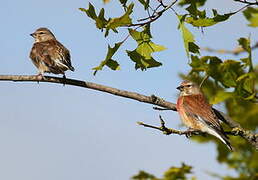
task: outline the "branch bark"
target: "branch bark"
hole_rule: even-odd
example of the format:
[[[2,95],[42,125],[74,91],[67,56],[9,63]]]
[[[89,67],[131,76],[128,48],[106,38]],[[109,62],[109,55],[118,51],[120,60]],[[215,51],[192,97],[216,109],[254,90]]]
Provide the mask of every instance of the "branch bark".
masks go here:
[[[154,95],[148,96],[137,93],[118,89],[111,87],[98,84],[95,83],[72,79],[65,79],[57,77],[48,76],[44,76],[44,78],[40,79],[39,80],[38,76],[32,75],[0,75],[0,81],[4,81],[25,82],[45,82],[70,85],[79,87],[91,89],[111,94],[118,96],[135,100],[141,102],[150,104],[165,108],[173,111],[177,111],[176,106],[176,104],[167,101],[161,98]],[[240,136],[248,141],[253,146],[258,150],[258,134],[253,133],[250,131],[244,129],[237,123],[231,119],[225,114],[215,109],[214,110],[219,119],[226,123],[231,129],[232,127],[231,134]]]

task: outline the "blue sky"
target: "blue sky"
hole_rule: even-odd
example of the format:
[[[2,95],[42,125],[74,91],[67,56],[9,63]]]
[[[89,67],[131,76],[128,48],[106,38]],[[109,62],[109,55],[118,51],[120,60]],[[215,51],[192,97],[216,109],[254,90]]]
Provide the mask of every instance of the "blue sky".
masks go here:
[[[158,124],[158,115],[161,114],[166,121],[168,126],[182,129],[177,112],[158,112],[153,110],[151,105],[145,104],[96,91],[74,87],[43,83],[26,83],[0,82],[1,101],[0,106],[0,179],[11,180],[42,180],[99,179],[114,180],[128,179],[140,170],[145,170],[159,176],[172,165],[179,165],[183,162],[194,166],[193,172],[200,180],[208,179],[207,171],[216,172],[224,174],[235,174],[232,170],[227,169],[226,165],[221,165],[216,162],[216,151],[214,143],[200,144],[176,135],[166,136],[159,132],[137,126],[136,121],[142,121],[152,124]],[[162,67],[148,70],[144,72],[134,70],[134,65],[123,51],[127,49],[132,50],[137,46],[130,38],[113,58],[120,62],[122,70],[115,72],[105,68],[94,77],[91,68],[96,66],[105,56],[108,43],[112,45],[117,41],[121,41],[126,34],[119,35],[111,34],[109,38],[105,39],[102,33],[96,29],[92,21],[77,9],[81,7],[87,8],[89,0],[62,1],[58,0],[54,1],[49,0],[41,1],[30,0],[18,1],[1,1],[0,16],[2,20],[1,33],[1,49],[0,57],[2,64],[0,68],[0,74],[15,74],[32,75],[38,72],[28,57],[33,41],[29,34],[39,27],[49,27],[60,41],[71,51],[73,65],[76,72],[68,72],[67,77],[80,79],[148,95],[154,94],[172,102],[177,100],[177,92],[175,88],[181,82],[177,74],[188,72],[187,59],[180,33],[176,28],[178,22],[173,13],[169,12],[153,24],[153,32],[154,42],[166,46],[167,50],[155,54],[154,56],[163,63]],[[238,38],[250,36],[257,40],[257,30],[247,27],[247,22],[240,13],[231,18],[229,22],[221,23],[213,27],[205,29],[203,33],[195,29],[189,29],[195,34],[197,42],[200,46],[227,49],[232,49],[236,47]],[[208,4],[209,8],[220,8],[219,13],[226,13],[234,11],[241,7],[232,1],[210,0]],[[106,6],[108,15],[118,16],[122,13],[117,6],[117,1],[113,0]],[[102,1],[90,1],[100,9],[103,5]],[[257,64],[257,53],[253,56]],[[235,58],[227,54],[224,58]],[[136,17],[141,16],[140,12]]]

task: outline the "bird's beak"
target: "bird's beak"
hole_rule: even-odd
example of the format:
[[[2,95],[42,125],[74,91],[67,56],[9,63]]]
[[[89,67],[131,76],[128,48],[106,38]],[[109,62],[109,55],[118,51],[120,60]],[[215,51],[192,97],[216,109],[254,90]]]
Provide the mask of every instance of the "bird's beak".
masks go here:
[[[33,33],[31,33],[30,36],[34,37],[35,34]]]
[[[175,89],[177,89],[181,91],[183,87],[184,86],[179,86]]]

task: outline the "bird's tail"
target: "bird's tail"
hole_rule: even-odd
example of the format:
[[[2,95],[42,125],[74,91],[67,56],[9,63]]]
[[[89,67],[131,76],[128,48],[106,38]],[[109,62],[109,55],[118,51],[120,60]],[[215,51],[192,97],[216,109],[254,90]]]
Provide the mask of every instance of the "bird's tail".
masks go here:
[[[75,70],[73,66],[71,65],[68,66],[71,71],[74,71]]]
[[[225,132],[221,132],[219,131],[214,130],[210,133],[219,139],[232,151],[233,151],[233,148],[230,143],[229,138],[223,133]]]

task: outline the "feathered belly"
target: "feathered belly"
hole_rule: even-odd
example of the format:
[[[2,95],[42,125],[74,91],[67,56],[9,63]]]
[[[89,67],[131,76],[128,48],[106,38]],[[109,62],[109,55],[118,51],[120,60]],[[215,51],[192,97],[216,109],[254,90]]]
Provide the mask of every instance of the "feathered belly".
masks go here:
[[[186,126],[191,128],[193,129],[200,130],[202,128],[202,124],[194,117],[184,112],[180,112],[179,114],[180,114],[181,119],[185,126],[186,124]]]

